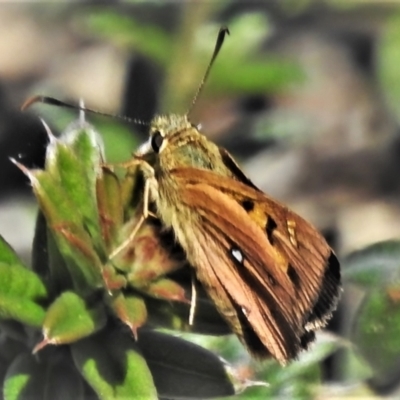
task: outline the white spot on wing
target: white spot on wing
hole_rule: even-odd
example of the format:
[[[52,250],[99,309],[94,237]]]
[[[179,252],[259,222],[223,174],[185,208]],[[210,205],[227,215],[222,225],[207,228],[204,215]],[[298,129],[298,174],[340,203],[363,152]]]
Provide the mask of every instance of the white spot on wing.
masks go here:
[[[231,254],[239,263],[243,263],[244,258],[242,253],[239,249],[235,248],[232,248],[231,250]]]

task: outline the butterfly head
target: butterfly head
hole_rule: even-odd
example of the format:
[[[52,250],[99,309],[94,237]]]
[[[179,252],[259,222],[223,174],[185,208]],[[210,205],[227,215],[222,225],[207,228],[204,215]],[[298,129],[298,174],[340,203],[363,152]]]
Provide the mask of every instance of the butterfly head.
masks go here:
[[[187,144],[192,141],[195,141],[199,133],[197,127],[191,123],[189,121],[186,115],[181,115],[171,114],[169,115],[156,116],[151,122],[150,127],[149,139],[138,148],[135,155],[142,156],[153,154],[161,154],[167,149],[176,149]]]

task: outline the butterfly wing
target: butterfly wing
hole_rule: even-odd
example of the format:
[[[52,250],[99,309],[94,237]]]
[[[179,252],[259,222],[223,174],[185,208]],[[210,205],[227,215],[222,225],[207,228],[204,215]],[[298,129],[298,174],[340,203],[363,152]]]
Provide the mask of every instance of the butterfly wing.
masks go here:
[[[268,197],[254,185],[252,181],[245,175],[228,151],[220,147],[219,150],[222,162],[234,177],[249,188],[247,195],[251,193],[253,189],[266,199],[265,205],[270,211],[268,232],[270,236],[273,231],[278,237],[278,246],[283,247],[283,252],[291,256],[288,260],[292,278],[299,283],[303,282],[308,285],[307,279],[298,280],[292,269],[291,259],[297,259],[298,266],[303,264],[302,271],[307,271],[310,267],[315,266],[318,272],[318,266],[326,266],[324,275],[320,285],[321,289],[319,297],[309,315],[306,328],[311,330],[325,325],[337,305],[341,288],[340,265],[335,255],[320,233],[309,223],[284,205],[273,199]],[[256,212],[263,208],[261,203],[254,210],[256,215],[250,210],[253,219],[262,218],[262,212]],[[246,203],[246,199],[242,198],[242,202]],[[298,241],[295,237],[300,236]],[[289,239],[292,245],[288,244]],[[275,228],[276,221],[276,230],[270,228]]]
[[[196,274],[228,323],[253,354],[262,357],[270,354],[283,363],[292,358],[314,338],[314,330],[325,325],[338,300],[340,281],[339,265],[335,256],[323,237],[307,222],[286,207],[271,199],[252,185],[208,171],[194,168],[180,168],[169,171],[181,189],[180,198],[183,204],[194,209],[199,217],[196,223],[191,225],[192,233],[197,239],[193,249],[186,249],[189,260],[196,269]]]

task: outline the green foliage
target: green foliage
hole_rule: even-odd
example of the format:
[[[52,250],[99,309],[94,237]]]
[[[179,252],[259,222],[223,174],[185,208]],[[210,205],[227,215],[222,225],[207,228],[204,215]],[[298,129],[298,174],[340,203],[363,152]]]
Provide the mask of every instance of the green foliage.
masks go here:
[[[153,310],[158,326],[170,327],[170,321],[187,320],[189,312],[187,291],[190,281],[175,280],[165,275],[185,267],[180,257],[175,257],[162,245],[157,226],[146,222],[133,240],[122,246],[115,256],[112,255],[135,227],[141,211],[136,200],[136,169],[128,167],[126,176],[119,177],[111,168],[102,164],[102,145],[98,136],[89,125],[81,123],[71,128],[59,139],[52,137],[48,146],[44,170],[30,170],[16,163],[29,178],[40,206],[33,249],[33,271],[26,267],[4,240],[0,240],[0,331],[3,339],[0,343],[1,355],[6,363],[2,372],[4,379],[4,399],[26,399],[34,394],[43,398],[93,398],[106,399],[141,398],[151,399],[160,396],[189,396],[194,384],[200,399],[232,394],[236,391],[229,371],[223,362],[212,353],[178,338],[144,329]],[[198,323],[190,329],[202,331],[210,322],[210,316],[200,312],[197,317]],[[218,318],[212,322],[216,327],[226,325]],[[56,395],[57,384],[65,374],[65,379]],[[174,303],[180,304],[181,308],[175,308]]]
[[[379,66],[378,70],[379,76],[381,82],[387,99],[397,115],[399,114],[400,86],[399,72],[398,67],[400,60],[400,30],[399,26],[400,18],[400,13],[398,11],[393,12],[385,27],[381,40],[381,45],[379,48],[379,56],[377,61]]]
[[[189,45],[186,38],[179,37],[163,30],[158,26],[140,23],[139,21],[112,11],[103,11],[95,14],[91,13],[85,19],[85,27],[100,36],[108,39],[117,45],[134,50],[146,55],[161,66],[168,69],[168,75],[165,81],[163,108],[168,112],[184,112],[193,96],[207,65],[206,63],[199,63],[198,60],[208,60],[215,42],[209,39],[211,30],[215,34],[218,30],[218,25],[209,23],[197,30],[201,32],[194,35],[193,31],[180,33],[193,39]],[[252,93],[278,92],[292,84],[304,80],[304,75],[297,64],[292,61],[270,55],[256,58],[254,54],[264,38],[269,26],[268,21],[258,13],[249,13],[233,19],[228,25],[234,35],[233,39],[228,39],[223,51],[223,57],[219,57],[214,66],[207,89],[208,94],[212,89],[214,94],[229,95]],[[250,24],[252,30],[247,29]]]
[[[400,241],[391,240],[374,244],[351,254],[346,258],[344,274],[345,280],[356,286],[362,292],[362,299],[355,316],[350,337],[357,353],[362,359],[366,361],[372,372],[370,378],[377,384],[385,385],[398,379],[400,360],[400,267]]]

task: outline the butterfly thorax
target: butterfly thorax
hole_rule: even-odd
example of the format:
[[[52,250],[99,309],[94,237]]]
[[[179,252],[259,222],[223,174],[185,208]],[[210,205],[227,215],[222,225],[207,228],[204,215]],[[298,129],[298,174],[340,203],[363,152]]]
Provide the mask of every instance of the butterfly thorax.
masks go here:
[[[172,227],[178,240],[184,249],[186,243],[191,242],[196,238],[187,238],[187,227],[199,222],[199,214],[194,213],[192,209],[181,202],[182,181],[177,181],[174,171],[188,169],[188,183],[190,179],[190,171],[196,169],[212,171],[219,175],[226,176],[232,176],[231,172],[221,161],[220,148],[199,132],[198,126],[189,122],[186,116],[174,115],[167,116],[159,116],[153,119],[150,130],[150,137],[145,153],[151,160],[150,164],[153,168],[158,187],[157,208],[158,213],[166,226]],[[158,135],[159,152],[155,151],[155,139]]]
[[[161,116],[154,118],[151,124],[151,136],[156,132],[160,132],[164,138],[164,142],[161,151],[157,154],[154,168],[157,174],[168,174],[168,171],[178,168],[190,167],[211,170],[218,174],[225,175],[230,174],[229,170],[219,163],[221,157],[218,146],[213,143],[200,133],[197,126],[189,122],[186,116],[171,114],[173,115]]]

